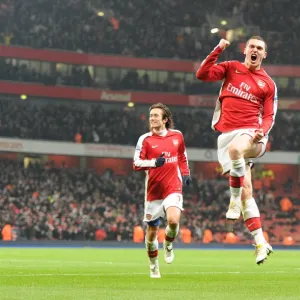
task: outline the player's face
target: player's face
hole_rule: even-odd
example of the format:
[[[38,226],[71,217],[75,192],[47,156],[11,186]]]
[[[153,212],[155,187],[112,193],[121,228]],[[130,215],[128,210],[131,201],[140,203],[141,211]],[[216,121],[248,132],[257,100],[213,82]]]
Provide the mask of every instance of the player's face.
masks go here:
[[[255,39],[250,39],[248,42],[244,51],[245,56],[246,54],[245,61],[245,65],[250,69],[259,69],[262,63],[262,61],[266,56],[267,54],[265,50],[265,45],[264,41],[259,40]]]
[[[161,130],[165,128],[165,125],[167,121],[167,118],[163,119],[163,112],[162,110],[158,108],[155,108],[150,111],[149,120],[151,130],[152,129]]]

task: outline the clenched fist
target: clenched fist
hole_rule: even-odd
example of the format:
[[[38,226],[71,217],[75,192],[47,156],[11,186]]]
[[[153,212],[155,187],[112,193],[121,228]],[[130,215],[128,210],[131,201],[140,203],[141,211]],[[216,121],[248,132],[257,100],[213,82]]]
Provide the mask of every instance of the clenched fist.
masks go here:
[[[222,50],[223,50],[230,46],[230,42],[224,39],[221,39],[218,45]]]
[[[263,129],[258,129],[256,130],[255,131],[255,135],[253,137],[253,141],[254,143],[258,143],[264,136]]]
[[[160,167],[164,165],[166,160],[164,156],[163,158],[164,154],[165,153],[161,154],[158,158],[156,158],[155,162],[155,166],[158,167]]]

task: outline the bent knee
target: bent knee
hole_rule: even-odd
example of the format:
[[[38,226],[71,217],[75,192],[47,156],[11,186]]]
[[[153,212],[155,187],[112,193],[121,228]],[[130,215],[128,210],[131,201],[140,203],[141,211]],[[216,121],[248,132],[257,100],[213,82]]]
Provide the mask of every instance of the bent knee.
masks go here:
[[[242,157],[243,153],[243,149],[241,147],[234,143],[230,143],[228,147],[228,152],[231,159],[237,159],[241,157]]]
[[[175,217],[172,217],[167,220],[169,226],[173,228],[177,227],[179,223],[179,218]]]

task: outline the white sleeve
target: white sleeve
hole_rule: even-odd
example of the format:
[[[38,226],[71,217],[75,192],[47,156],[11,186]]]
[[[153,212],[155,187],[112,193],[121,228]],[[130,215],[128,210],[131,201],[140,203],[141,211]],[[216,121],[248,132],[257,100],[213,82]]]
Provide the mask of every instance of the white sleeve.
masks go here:
[[[145,137],[143,136],[142,135],[139,139],[137,144],[136,147],[134,155],[134,159],[133,163],[135,167],[139,168],[143,168],[156,167],[155,163],[156,161],[155,159],[147,160],[148,159],[143,159],[143,157],[146,157],[145,148],[143,144]]]
[[[134,159],[134,165],[137,167],[156,167],[155,162],[156,160],[154,159],[150,160]]]

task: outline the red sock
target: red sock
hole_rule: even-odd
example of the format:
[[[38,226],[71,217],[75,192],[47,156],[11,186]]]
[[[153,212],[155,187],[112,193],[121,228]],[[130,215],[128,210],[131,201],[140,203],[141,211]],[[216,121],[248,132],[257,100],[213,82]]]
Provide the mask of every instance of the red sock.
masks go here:
[[[172,243],[173,242],[175,238],[172,238],[166,235],[165,236],[165,240],[171,242]]]
[[[259,229],[263,226],[261,226],[261,222],[260,217],[253,217],[255,218],[250,218],[246,220],[245,219],[245,223],[249,231],[251,232],[255,230]]]
[[[154,258],[158,256],[158,250],[153,250],[155,251],[148,251],[148,257],[150,258]]]
[[[229,179],[229,181],[230,187],[235,188],[239,188],[243,186],[244,178],[244,176],[239,177],[231,176],[230,174]]]

